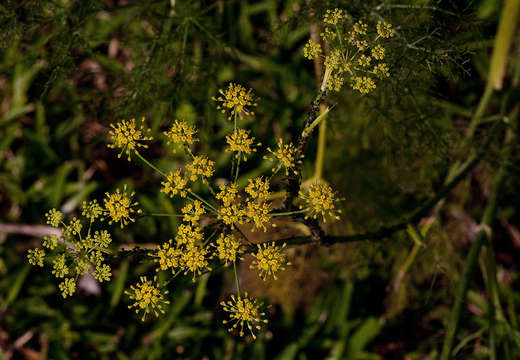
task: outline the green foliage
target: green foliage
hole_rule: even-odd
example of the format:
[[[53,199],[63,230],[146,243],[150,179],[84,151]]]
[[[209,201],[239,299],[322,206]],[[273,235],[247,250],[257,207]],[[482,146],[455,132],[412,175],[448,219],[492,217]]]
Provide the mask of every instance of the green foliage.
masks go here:
[[[464,143],[465,133],[484,90],[502,2],[412,1],[202,1],[84,1],[6,0],[0,6],[0,358],[29,357],[119,359],[191,358],[232,359],[337,359],[435,358],[441,349],[452,301],[474,229],[486,206],[493,178],[502,160],[500,148],[504,135],[501,129],[481,164],[419,226],[425,243],[411,257],[416,241],[403,231],[379,243],[336,244],[329,248],[306,245],[306,250],[291,250],[292,269],[272,287],[251,281],[253,294],[274,304],[269,310],[269,324],[254,343],[230,335],[220,323],[226,317],[216,309],[233,285],[232,273],[222,268],[192,284],[191,278],[176,281],[168,296],[166,314],[155,321],[140,322],[128,314],[129,298],[123,293],[141,274],[154,272],[153,265],[136,255],[110,260],[114,280],[102,287],[88,275],[77,282],[79,294],[64,302],[59,289],[46,270],[26,264],[26,251],[39,245],[45,211],[57,207],[68,219],[81,214],[82,203],[128,183],[144,212],[177,213],[183,204],[159,193],[160,180],[148,169],[135,166],[105,147],[110,123],[146,116],[156,140],[176,118],[197,126],[201,141],[194,146],[215,161],[216,178],[223,177],[231,155],[222,150],[232,126],[209,99],[231,80],[255,89],[262,111],[244,123],[266,147],[275,148],[278,137],[297,137],[318,87],[313,63],[303,57],[303,49],[311,33],[310,25],[320,22],[327,9],[343,8],[356,18],[375,24],[381,19],[393,24],[395,35],[385,52],[392,76],[365,97],[347,87],[328,98],[327,130],[323,177],[346,198],[341,223],[327,225],[326,232],[337,235],[370,231],[397,221],[437,191],[456,161],[465,161],[482,143],[492,123],[505,117],[514,125],[520,69],[517,31],[513,36],[503,90],[491,94],[474,139]],[[518,238],[518,149],[514,142],[508,166],[510,177],[498,199],[500,206],[493,226],[502,310],[494,324],[498,359],[513,359],[520,356]],[[481,276],[475,271],[453,350],[454,357],[486,358],[490,351],[491,308]],[[117,246],[147,248],[167,241],[180,225],[175,217],[145,218],[123,230],[113,226],[112,237]],[[146,156],[163,169],[177,168],[182,161],[181,154],[167,154],[159,143],[146,150]],[[249,159],[237,183],[246,185],[249,178],[269,171],[269,165],[259,157]],[[313,137],[306,148],[303,179],[312,177],[318,136]],[[301,231],[286,225],[277,238]],[[238,269],[242,277],[250,276],[246,267]],[[31,225],[14,230],[3,225]],[[436,219],[426,232],[424,222]]]

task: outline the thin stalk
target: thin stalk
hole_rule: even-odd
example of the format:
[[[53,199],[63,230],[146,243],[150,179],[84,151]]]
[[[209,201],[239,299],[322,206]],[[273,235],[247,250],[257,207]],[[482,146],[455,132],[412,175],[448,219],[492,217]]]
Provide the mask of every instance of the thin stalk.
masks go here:
[[[323,168],[323,163],[325,151],[326,139],[326,132],[327,126],[326,115],[325,113],[325,118],[321,121],[319,129],[318,140],[315,168],[314,178],[318,180],[322,180]],[[322,103],[321,108],[321,112],[324,113],[326,108]]]
[[[181,214],[177,214],[161,213],[144,213],[140,216],[143,217],[149,216],[162,217],[182,217],[185,216]]]
[[[239,154],[236,167],[236,172],[234,178],[234,182],[236,183],[238,178],[240,162],[241,162],[241,153],[239,153]]]
[[[142,161],[153,169],[164,177],[167,177],[167,175],[162,171],[155,166],[143,157],[140,153],[136,152],[136,154]]]
[[[239,227],[235,225],[235,228],[241,235],[250,245],[254,245],[247,237],[240,229]]]
[[[325,105],[321,104],[320,109],[320,113],[319,115],[312,123],[305,127],[302,133],[302,137],[307,137],[312,131],[316,126],[326,119],[326,116],[331,109],[331,108],[328,107],[323,110],[324,106]]]
[[[237,290],[238,296],[240,299],[241,295],[240,286],[238,276],[236,265],[236,262],[237,261],[233,262],[234,274]]]
[[[206,240],[203,244],[203,247],[205,247],[214,237],[215,236],[219,229],[218,228],[213,231],[213,232]]]
[[[520,9],[520,0],[506,0],[502,12],[499,22],[498,29],[495,39],[493,51],[490,62],[490,69],[485,89],[474,116],[471,121],[467,135],[468,139],[472,137],[474,132],[478,126],[488,104],[494,89],[500,90],[502,87],[503,78],[505,74],[507,66],[507,59],[509,50],[512,44],[513,35],[518,21],[518,16]]]
[[[495,216],[498,203],[498,198],[500,194],[508,175],[508,163],[510,152],[508,152],[505,157],[495,179],[495,183],[481,222],[480,229],[475,240],[471,246],[464,266],[462,278],[456,291],[455,299],[448,324],[440,360],[447,360],[451,358],[451,354],[460,322],[461,313],[466,300],[470,280],[478,259],[481,247],[491,239],[491,226]],[[494,340],[494,320],[490,322],[491,340]]]
[[[268,215],[273,217],[276,216],[284,216],[297,214],[301,214],[306,212],[307,210],[308,209],[305,209],[301,210],[288,212],[272,213],[271,213]]]
[[[192,191],[188,189],[187,192],[194,197],[203,203],[207,206],[210,207],[208,208],[218,214],[219,213],[218,210],[205,200],[198,195]]]

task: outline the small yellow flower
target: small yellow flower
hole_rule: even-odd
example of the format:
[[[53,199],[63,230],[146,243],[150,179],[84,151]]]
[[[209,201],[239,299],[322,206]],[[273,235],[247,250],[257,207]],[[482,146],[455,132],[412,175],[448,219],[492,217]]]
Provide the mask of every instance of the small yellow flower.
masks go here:
[[[358,90],[359,92],[363,94],[367,94],[376,88],[376,86],[372,78],[364,76],[362,77],[357,76],[353,78],[352,83],[352,87],[354,90]]]
[[[39,248],[34,248],[36,249],[29,249],[28,252],[27,257],[30,264],[34,266],[38,266],[43,267],[43,263],[45,255],[45,251],[44,250]]]
[[[253,202],[248,202],[246,207],[244,213],[248,220],[253,222],[255,227],[250,231],[254,232],[255,228],[257,229],[261,229],[265,232],[267,231],[267,227],[270,223],[270,218],[269,214],[270,208],[270,204],[266,203],[260,203],[256,201],[251,201]],[[270,224],[274,227],[277,226],[274,224]]]
[[[90,267],[90,266],[89,262],[81,258],[79,258],[74,261],[73,266],[74,271],[73,272],[75,275],[80,276],[84,275],[88,273],[89,273]]]
[[[57,210],[53,208],[48,212],[45,215],[47,220],[46,221],[47,224],[52,226],[55,227],[59,227],[60,224],[62,220],[63,216],[62,212]]]
[[[167,177],[167,181],[161,182],[162,187],[160,191],[173,198],[174,196],[178,194],[182,197],[186,197],[187,192],[186,192],[188,181],[182,174],[180,168],[174,171],[170,171]]]
[[[96,251],[91,251],[88,255],[88,260],[93,264],[96,266],[100,265],[104,260],[103,254],[104,253],[99,250],[94,250]]]
[[[256,107],[258,103],[255,103],[254,95],[251,89],[247,90],[241,84],[229,83],[227,90],[219,89],[220,96],[216,98],[212,96],[212,100],[218,102],[217,109],[223,113],[230,112],[227,120],[231,120],[234,115],[241,119],[245,116],[254,115],[254,111],[250,110],[250,107]]]
[[[380,79],[386,78],[390,76],[389,69],[386,63],[380,63],[376,65],[375,65],[373,69],[373,73],[376,74],[374,75]]]
[[[123,153],[127,153],[128,158],[130,162],[132,153],[138,153],[138,147],[146,148],[149,146],[138,141],[149,141],[153,139],[153,137],[144,135],[152,130],[148,129],[145,129],[143,124],[138,129],[136,126],[135,119],[131,119],[129,122],[123,120],[115,125],[114,124],[110,124],[111,129],[109,133],[112,143],[107,145],[110,148],[118,148],[122,150],[118,155],[119,159]],[[142,120],[144,123],[144,116]]]
[[[176,242],[178,246],[184,245],[188,245],[193,244],[203,239],[203,233],[202,229],[198,226],[193,226],[190,224],[180,224],[178,228],[177,233],[175,237]]]
[[[105,264],[101,264],[101,265],[96,266],[95,270],[93,273],[94,278],[98,280],[100,282],[106,281],[110,281],[111,275],[111,267]]]
[[[81,232],[82,226],[80,220],[75,217],[63,228],[63,234],[65,238],[69,239],[76,235],[77,235]]]
[[[304,47],[303,51],[304,53],[304,57],[310,60],[312,60],[319,57],[322,52],[321,46],[320,44],[315,42],[311,39],[310,38]]]
[[[262,177],[252,178],[248,179],[249,184],[246,186],[245,191],[250,197],[251,200],[266,199],[270,198],[269,186],[270,188],[269,180]]]
[[[76,281],[72,278],[65,278],[64,281],[59,284],[59,288],[62,294],[63,298],[65,298],[74,294],[76,289]]]
[[[335,208],[335,203],[341,199],[337,199],[332,189],[328,184],[322,183],[314,183],[306,190],[300,191],[299,197],[303,200],[304,204],[299,208],[307,210],[308,214],[305,218],[311,217],[314,219],[322,218],[325,223],[326,221],[326,217],[329,216],[333,217],[337,220],[339,220],[339,215],[342,211]]]
[[[241,259],[239,255],[240,253],[240,242],[238,238],[232,234],[225,235],[223,232],[217,239],[215,244],[211,245],[216,249],[211,257],[216,256],[219,260],[224,261],[224,265],[227,267],[231,263],[235,263],[237,259]]]
[[[336,49],[326,56],[325,59],[324,64],[327,69],[334,70],[339,69],[342,63],[343,64],[341,51],[338,49]]]
[[[154,256],[154,261],[158,263],[160,267],[156,271],[162,270],[166,270],[171,269],[173,273],[180,265],[180,258],[182,254],[181,250],[173,246],[173,240],[171,239],[163,244],[158,246],[156,254]]]
[[[343,76],[341,74],[337,73],[330,76],[327,83],[327,88],[328,86],[329,91],[334,91],[339,92],[343,86],[344,80]]]
[[[371,61],[371,57],[363,54],[358,58],[358,64],[363,67],[365,67],[369,66]]]
[[[93,200],[89,202],[83,201],[82,210],[82,216],[83,216],[88,219],[92,222],[97,218],[102,215],[103,211],[103,209],[96,200]]]
[[[332,25],[336,25],[339,21],[345,17],[346,17],[346,13],[341,9],[336,8],[333,10],[328,9],[325,14],[323,20],[324,22],[329,24]]]
[[[168,145],[172,143],[176,144],[187,145],[192,145],[199,140],[195,137],[197,131],[195,127],[191,126],[184,121],[175,120],[170,129],[166,132],[163,133],[168,139],[167,143]],[[173,153],[177,152],[174,148]]]
[[[368,47],[368,42],[365,40],[357,40],[355,43],[355,44],[359,51],[365,51]]]
[[[368,25],[359,20],[358,22],[354,24],[353,29],[353,31],[361,35],[365,35],[367,33]]]
[[[207,265],[209,264],[206,258],[208,251],[204,248],[200,246],[193,244],[187,244],[186,249],[183,253],[181,262],[185,271],[184,275],[188,274],[188,272],[192,272],[193,276],[192,281],[195,282],[195,276],[198,275],[200,276],[202,274],[202,270],[206,270],[211,271],[212,269]]]
[[[338,34],[327,27],[320,33],[320,37],[325,41],[331,41],[335,39],[337,35]]]
[[[103,231],[95,231],[93,238],[93,242],[95,246],[102,249],[107,248],[112,241],[110,233],[106,230],[101,230]]]
[[[47,248],[51,250],[53,250],[57,247],[59,240],[56,234],[50,234],[52,235],[44,236],[44,237],[42,241],[42,246]]]
[[[205,181],[205,180],[213,175],[214,171],[214,161],[210,160],[204,155],[194,156],[192,162],[187,164],[186,168],[190,173],[190,180],[193,182],[197,180],[199,176]]]
[[[386,52],[386,49],[382,46],[378,44],[378,45],[375,46],[371,51],[372,56],[377,60],[383,60],[385,56]]]
[[[53,267],[52,274],[56,276],[58,278],[62,278],[69,274],[69,269],[66,263],[65,255],[61,254],[56,257],[53,262]]]
[[[134,192],[127,194],[127,185],[125,184],[122,192],[118,189],[116,189],[116,193],[110,194],[106,192],[106,199],[104,199],[104,214],[110,218],[109,223],[110,225],[114,222],[120,222],[121,229],[125,226],[130,222],[134,222],[133,214],[135,213],[139,214],[143,211],[139,209],[137,210],[133,208],[140,204],[137,202],[132,202],[132,199],[135,194]],[[103,218],[100,220],[104,220]]]
[[[273,168],[273,172],[276,172],[282,168],[285,168],[285,173],[287,177],[290,171],[296,174],[298,173],[294,168],[299,164],[301,164],[301,159],[302,155],[298,158],[296,147],[292,143],[284,144],[282,139],[279,139],[278,144],[278,148],[274,151],[269,148],[266,150],[272,154],[269,156],[265,156],[263,158],[274,162],[278,164]]]
[[[243,224],[243,217],[245,213],[244,209],[241,206],[241,204],[233,203],[232,204],[226,205],[221,206],[217,218],[223,221],[225,225],[229,225],[233,228],[235,224]]]
[[[244,324],[252,335],[253,339],[256,339],[255,330],[260,330],[261,328],[260,324],[269,322],[264,318],[266,314],[264,312],[260,312],[260,309],[264,303],[260,303],[255,299],[248,298],[248,293],[246,292],[244,298],[238,296],[236,299],[234,295],[231,295],[231,299],[226,302],[221,302],[224,311],[229,313],[229,320],[224,320],[222,324],[230,324],[229,332],[240,327],[239,332],[240,336],[244,336]]]
[[[390,24],[384,23],[380,21],[378,21],[377,26],[377,33],[380,37],[385,38],[389,38],[394,36],[394,34],[392,30],[392,25]]]
[[[146,276],[140,276],[140,283],[131,286],[129,291],[124,291],[134,303],[128,306],[129,309],[135,308],[136,315],[141,311],[143,314],[141,320],[144,321],[146,316],[152,314],[157,317],[161,314],[165,313],[164,307],[170,303],[168,300],[165,300],[164,295],[168,295],[168,291],[161,292],[158,285],[155,285],[156,280],[155,276],[153,281],[147,280]]]
[[[206,211],[202,206],[202,203],[198,200],[194,200],[193,204],[188,204],[184,206],[181,210],[181,211],[184,215],[183,217],[183,221],[190,222],[194,225],[197,225],[201,215],[204,215]]]
[[[285,270],[285,266],[292,265],[287,260],[282,251],[286,246],[285,242],[281,247],[276,246],[273,241],[270,245],[266,243],[261,244],[257,244],[258,252],[251,255],[255,258],[252,262],[250,266],[251,269],[258,269],[260,278],[265,281],[268,277],[272,277],[277,280],[276,272]]]
[[[230,204],[234,202],[237,197],[238,193],[238,186],[235,182],[230,184],[220,185],[219,188],[220,191],[216,194],[216,198],[221,201],[222,201],[225,206],[229,206]]]
[[[243,129],[236,129],[233,134],[226,136],[226,141],[229,146],[226,148],[226,152],[236,152],[235,156],[238,158],[241,154],[245,160],[247,160],[247,156],[257,151],[254,147],[253,143],[255,138],[249,136],[249,132]],[[257,146],[261,146],[261,143],[258,143]]]

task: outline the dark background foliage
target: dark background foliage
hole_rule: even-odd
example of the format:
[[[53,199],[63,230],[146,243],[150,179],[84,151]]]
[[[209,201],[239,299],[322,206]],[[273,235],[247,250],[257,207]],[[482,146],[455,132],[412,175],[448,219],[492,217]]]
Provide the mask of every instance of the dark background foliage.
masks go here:
[[[472,144],[461,144],[484,87],[489,69],[489,60],[502,3],[494,1],[306,1],[302,0],[222,1],[180,1],[8,0],[0,4],[0,224],[40,225],[48,208],[56,207],[72,217],[86,198],[100,198],[120,185],[129,184],[145,211],[175,212],[183,204],[159,194],[160,179],[139,162],[128,162],[106,147],[108,124],[124,119],[145,117],[157,141],[144,155],[167,170],[184,162],[181,154],[170,154],[160,136],[172,120],[182,118],[197,126],[201,140],[197,149],[216,161],[216,178],[227,174],[230,154],[224,152],[224,138],[232,126],[219,114],[210,98],[231,80],[252,88],[260,98],[256,116],[244,123],[265,146],[273,146],[278,137],[289,139],[300,131],[318,86],[313,63],[303,58],[302,48],[309,37],[310,24],[317,23],[327,8],[339,7],[373,24],[382,18],[394,24],[396,36],[387,50],[392,77],[365,98],[347,87],[326,100],[334,108],[329,115],[323,177],[345,197],[342,222],[327,225],[327,232],[338,235],[369,231],[398,220],[438,190],[453,163],[481,145],[491,122],[510,112],[518,93],[512,85],[520,74],[517,32],[503,91],[496,93]],[[39,245],[39,237],[0,232],[0,358],[46,358],[147,359],[166,358],[215,359],[434,359],[440,350],[456,284],[460,281],[462,264],[490,193],[491,180],[499,165],[499,140],[493,142],[482,163],[455,189],[433,221],[425,242],[407,269],[405,265],[415,242],[405,230],[377,242],[292,247],[289,253],[294,264],[276,283],[264,284],[244,265],[239,270],[248,291],[272,304],[269,323],[256,342],[227,333],[218,304],[232,289],[232,275],[223,269],[202,277],[195,285],[188,278],[175,281],[167,314],[157,320],[141,323],[127,308],[128,300],[122,292],[142,274],[154,272],[150,262],[131,258],[113,264],[114,278],[108,286],[85,281],[76,297],[63,301],[47,269],[29,267],[25,258],[26,250]],[[494,232],[500,289],[511,323],[518,329],[520,232],[518,228],[518,153],[516,149],[509,181],[501,198]],[[458,358],[487,358],[487,296],[480,271],[475,272],[456,347]],[[112,229],[116,244],[150,246],[172,238],[177,226],[176,220],[143,218],[125,230]],[[239,181],[271,170],[259,155],[248,162]],[[520,356],[519,335],[497,332],[510,357]],[[315,135],[308,147],[303,168],[304,179],[313,176],[317,142]],[[256,241],[283,237],[281,233],[257,234]],[[286,232],[301,233],[301,229],[285,223]]]

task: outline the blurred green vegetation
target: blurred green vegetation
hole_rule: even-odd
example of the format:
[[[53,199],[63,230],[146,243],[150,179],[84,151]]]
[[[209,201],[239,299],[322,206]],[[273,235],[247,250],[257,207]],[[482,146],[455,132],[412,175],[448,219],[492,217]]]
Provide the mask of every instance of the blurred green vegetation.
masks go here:
[[[309,36],[311,27],[328,8],[342,7],[357,18],[389,20],[399,33],[388,53],[392,78],[365,98],[347,88],[327,100],[334,108],[329,114],[323,177],[345,197],[342,222],[327,225],[327,232],[339,235],[373,230],[397,220],[439,189],[452,164],[480,146],[492,122],[510,114],[519,97],[520,61],[519,35],[515,33],[503,90],[495,93],[472,144],[463,143],[464,134],[484,89],[502,2],[487,0],[470,2],[413,0],[401,1],[306,1],[302,0],[216,1],[135,0],[131,1],[56,0],[4,1],[0,6],[0,224],[41,225],[46,211],[54,206],[70,217],[77,213],[83,199],[98,198],[122,184],[129,184],[145,211],[174,213],[182,204],[159,194],[160,179],[140,163],[117,159],[116,153],[105,147],[109,123],[145,116],[156,140],[173,119],[182,118],[197,126],[201,140],[197,149],[216,161],[216,178],[226,176],[230,154],[223,151],[224,138],[232,127],[209,99],[231,80],[252,88],[260,98],[256,116],[244,123],[264,146],[273,146],[279,137],[289,139],[299,132],[317,88],[313,64],[303,58],[302,48]],[[243,266],[239,270],[249,292],[270,302],[269,323],[256,342],[231,335],[221,323],[224,317],[218,305],[234,285],[231,272],[221,268],[193,284],[189,278],[174,281],[170,296],[171,305],[164,317],[143,323],[127,309],[128,299],[122,292],[141,274],[154,271],[151,263],[130,258],[113,264],[114,279],[101,287],[87,278],[78,295],[64,301],[48,271],[28,266],[25,250],[39,245],[39,236],[0,231],[0,359],[91,359],[435,359],[440,352],[456,287],[461,278],[462,265],[489,196],[493,177],[500,164],[500,136],[471,175],[458,186],[433,221],[429,218],[422,223],[424,245],[413,251],[418,235],[404,230],[382,241],[290,248],[292,267],[275,283],[266,286]],[[520,303],[519,156],[515,147],[493,232],[501,300],[513,331],[498,324],[499,359],[520,358],[520,336],[517,313]],[[483,359],[489,356],[489,305],[481,272],[475,271],[454,352],[456,359]],[[144,218],[124,230],[111,228],[115,244],[149,246],[169,240],[178,226],[174,217],[168,219]],[[181,154],[173,155],[157,140],[145,154],[165,170],[183,163]],[[246,163],[239,183],[270,169],[259,155]],[[303,179],[313,176],[317,139],[314,135],[304,156]],[[259,241],[269,235],[257,234]]]

